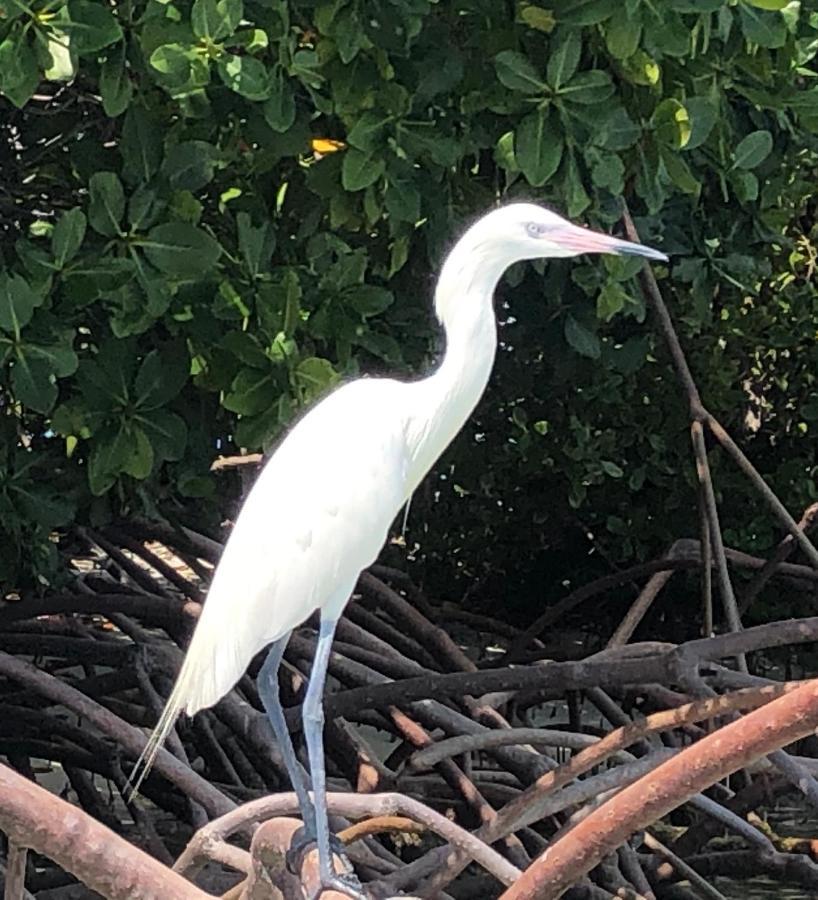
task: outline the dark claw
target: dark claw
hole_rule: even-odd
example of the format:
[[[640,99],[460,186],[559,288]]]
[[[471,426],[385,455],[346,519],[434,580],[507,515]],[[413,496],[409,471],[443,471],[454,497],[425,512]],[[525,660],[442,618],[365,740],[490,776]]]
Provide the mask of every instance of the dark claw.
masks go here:
[[[316,838],[309,828],[302,825],[294,834],[288,851],[286,855],[286,865],[291,874],[299,876],[303,865],[304,857],[316,844]],[[331,852],[340,858],[348,872],[352,872],[352,866],[346,854],[344,845],[335,834],[330,834],[330,846]]]

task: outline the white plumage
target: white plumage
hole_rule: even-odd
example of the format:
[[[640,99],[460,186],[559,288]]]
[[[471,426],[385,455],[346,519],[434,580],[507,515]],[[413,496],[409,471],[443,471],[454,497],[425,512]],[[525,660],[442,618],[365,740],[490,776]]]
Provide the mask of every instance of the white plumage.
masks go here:
[[[446,352],[440,367],[426,379],[407,383],[389,379],[362,379],[339,387],[300,420],[267,463],[246,500],[227,543],[176,684],[162,716],[135,770],[145,773],[180,710],[192,714],[215,703],[235,685],[254,655],[266,645],[283,637],[318,608],[328,626],[327,641],[360,572],[377,558],[396,514],[467,419],[485,389],[496,351],[496,327],[492,304],[493,290],[506,267],[519,260],[552,256],[572,256],[582,252],[631,253],[658,259],[667,258],[655,250],[576,227],[552,212],[530,204],[514,204],[490,212],[471,227],[452,250],[443,267],[435,295],[435,309],[446,333]],[[314,817],[324,886],[339,886],[330,866],[325,807],[316,787]],[[319,749],[309,755],[314,774],[318,764],[323,785],[323,757]],[[300,778],[293,756],[288,764],[292,779]],[[281,716],[277,738],[289,742]],[[320,720],[313,715],[309,725],[320,728]]]

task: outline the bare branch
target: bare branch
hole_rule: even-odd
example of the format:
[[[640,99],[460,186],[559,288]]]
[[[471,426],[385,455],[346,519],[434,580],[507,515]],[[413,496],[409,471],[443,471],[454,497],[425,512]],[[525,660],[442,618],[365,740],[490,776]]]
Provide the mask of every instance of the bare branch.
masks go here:
[[[131,900],[135,897],[145,900],[206,900],[208,895],[84,813],[0,763],[0,827],[19,847],[27,847],[52,859],[87,885],[110,900]]]

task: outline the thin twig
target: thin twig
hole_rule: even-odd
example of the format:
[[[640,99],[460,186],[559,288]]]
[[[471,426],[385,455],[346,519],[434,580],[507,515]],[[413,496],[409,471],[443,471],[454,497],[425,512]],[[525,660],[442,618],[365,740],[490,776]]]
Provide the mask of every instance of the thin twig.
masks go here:
[[[27,856],[28,852],[26,846],[20,844],[13,839],[9,839],[8,846],[5,879],[4,900],[23,900],[27,892],[25,888]]]
[[[643,837],[645,845],[653,852],[664,859],[683,878],[689,881],[695,892],[705,900],[726,900],[728,899],[690,866],[675,854],[652,834],[646,830]]]

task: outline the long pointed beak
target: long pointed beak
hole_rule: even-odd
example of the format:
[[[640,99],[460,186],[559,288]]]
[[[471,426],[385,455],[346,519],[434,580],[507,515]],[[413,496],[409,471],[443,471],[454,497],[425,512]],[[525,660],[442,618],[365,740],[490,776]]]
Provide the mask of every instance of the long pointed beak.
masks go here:
[[[576,253],[602,253],[622,255],[633,255],[645,257],[653,260],[668,261],[667,255],[653,248],[621,239],[573,225],[567,225],[549,230],[548,239]]]

